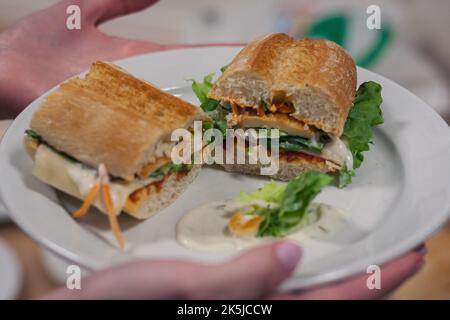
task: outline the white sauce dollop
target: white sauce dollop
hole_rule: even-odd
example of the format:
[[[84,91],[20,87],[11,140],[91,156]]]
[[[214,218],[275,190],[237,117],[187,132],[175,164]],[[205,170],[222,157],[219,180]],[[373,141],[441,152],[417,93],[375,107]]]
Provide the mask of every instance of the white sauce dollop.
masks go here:
[[[233,236],[228,229],[228,222],[235,211],[242,206],[237,203],[228,201],[216,201],[201,206],[190,211],[177,223],[176,230],[176,237],[178,242],[182,245],[190,249],[209,252],[222,252],[239,250],[274,240],[274,237],[258,237],[254,236],[242,237]],[[318,239],[323,239],[333,234],[346,220],[346,215],[343,211],[326,204],[320,204],[312,203],[308,211],[311,218],[309,224],[290,234],[284,238],[299,242],[301,242],[309,238]]]

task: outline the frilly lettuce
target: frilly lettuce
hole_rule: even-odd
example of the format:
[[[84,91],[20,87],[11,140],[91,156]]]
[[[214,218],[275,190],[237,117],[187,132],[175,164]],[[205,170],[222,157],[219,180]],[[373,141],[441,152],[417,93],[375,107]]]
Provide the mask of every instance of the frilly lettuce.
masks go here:
[[[248,213],[260,215],[265,218],[259,227],[258,236],[274,236],[278,237],[283,236],[301,226],[307,217],[307,210],[312,201],[323,188],[331,183],[333,179],[326,174],[314,171],[310,171],[293,179],[286,185],[282,185],[272,182],[268,183],[261,188],[252,193],[242,193],[235,201],[246,203],[251,203],[251,209]],[[275,207],[268,206],[261,206],[254,203],[258,200],[262,200],[266,203],[275,203],[279,205]]]
[[[363,152],[369,150],[373,135],[373,127],[383,123],[384,121],[380,106],[382,102],[381,89],[381,85],[373,81],[369,81],[361,84],[357,92],[344,127],[342,138],[348,146],[353,156],[353,168],[346,168],[340,172],[338,179],[340,188],[350,183],[354,174],[354,170],[360,167],[364,159]]]
[[[271,202],[280,203],[281,199],[286,188],[286,185],[279,184],[273,181],[267,183],[262,187],[257,189],[254,193],[249,193],[241,192],[236,200],[240,202],[247,203],[256,200],[262,200],[266,202]]]

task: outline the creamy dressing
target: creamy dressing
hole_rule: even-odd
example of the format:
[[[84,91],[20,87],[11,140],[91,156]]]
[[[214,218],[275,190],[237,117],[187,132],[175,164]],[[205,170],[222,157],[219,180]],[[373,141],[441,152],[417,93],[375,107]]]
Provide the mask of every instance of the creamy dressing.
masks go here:
[[[326,160],[330,161],[340,166],[344,165],[348,168],[353,168],[353,156],[351,152],[345,143],[341,139],[337,138],[332,138],[332,140],[325,145],[321,153],[317,153],[306,150],[302,150],[301,153],[303,153],[319,157]],[[316,136],[311,139],[317,139]]]
[[[351,152],[345,143],[339,138],[333,137],[331,141],[325,145],[321,153],[317,153],[311,152],[307,150],[303,150],[300,152],[307,154],[313,155],[335,163],[341,166],[345,165],[349,169],[353,168],[353,156]],[[247,139],[252,138],[255,142],[258,138],[258,134],[256,128],[255,131],[249,130],[245,131],[245,136]],[[314,135],[311,139],[316,141],[318,144],[318,135]]]
[[[177,241],[182,245],[190,249],[201,251],[214,252],[219,252],[239,250],[274,240],[276,238],[270,237],[258,237],[254,236],[238,237],[232,235],[228,229],[228,222],[235,211],[243,205],[241,204],[228,201],[218,201],[203,205],[190,211],[177,223],[176,230]],[[323,239],[330,236],[341,226],[346,222],[346,215],[343,211],[326,204],[320,204],[312,203],[308,211],[310,218],[309,224],[286,236],[285,239],[301,242],[307,239]]]
[[[349,169],[353,168],[353,158],[352,154],[347,146],[341,139],[337,138],[332,138],[332,141],[331,141],[325,145],[320,156],[325,159],[329,160],[341,165],[344,165]]]
[[[87,194],[96,181],[97,177],[96,170],[88,168],[79,163],[73,163],[65,159],[43,144],[38,147],[35,156],[35,160],[33,170],[33,175],[46,183],[67,193],[75,197],[83,199]],[[161,179],[162,178],[148,178],[132,181],[134,182],[110,182],[110,190],[116,214],[119,214],[130,194],[136,190]],[[97,197],[92,204],[100,210],[106,211],[101,197]]]

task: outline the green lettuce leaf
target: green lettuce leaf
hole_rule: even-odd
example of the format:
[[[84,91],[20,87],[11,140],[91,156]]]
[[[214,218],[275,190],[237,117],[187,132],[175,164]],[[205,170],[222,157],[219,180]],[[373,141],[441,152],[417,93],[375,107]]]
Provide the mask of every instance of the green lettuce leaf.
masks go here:
[[[202,82],[198,82],[194,79],[190,79],[192,82],[192,89],[195,94],[200,102],[201,104],[200,106],[204,112],[211,112],[215,110],[220,105],[220,101],[208,98],[208,93],[213,85],[212,80],[215,74],[216,73],[212,72],[204,77]],[[227,64],[220,69],[222,73],[228,68],[229,64]]]
[[[377,82],[369,81],[360,85],[357,92],[344,127],[344,131],[342,137],[348,146],[353,156],[353,168],[343,168],[336,176],[337,187],[342,188],[351,183],[352,179],[355,175],[355,170],[360,167],[364,159],[363,152],[368,151],[372,143],[373,133],[373,127],[384,122],[383,115],[380,106],[382,102],[381,89],[383,88]]]
[[[25,130],[25,134],[29,137],[36,140],[42,140],[39,134],[37,134],[34,130],[30,129],[26,129],[28,130]]]
[[[339,188],[343,188],[344,187],[352,182],[352,179],[355,175],[355,170],[349,169],[348,169],[345,167],[339,171],[336,177],[336,183]]]
[[[192,89],[195,94],[199,100],[202,104],[207,102],[208,101],[208,97],[207,97],[209,90],[213,87],[212,80],[215,74],[214,72],[207,75],[203,78],[203,82],[198,82],[194,79],[191,79],[192,83]]]
[[[240,202],[248,203],[255,200],[262,200],[269,203],[274,203],[280,206],[276,208],[267,206],[265,207],[252,204],[252,209],[247,213],[262,215],[264,219],[259,228],[258,232],[258,236],[272,236],[279,237],[284,236],[295,229],[303,225],[307,216],[307,210],[312,201],[323,188],[331,183],[333,179],[326,174],[314,171],[310,171],[290,181],[287,185],[283,185],[272,182],[266,184],[261,188],[252,193],[246,193],[242,192],[236,200]]]
[[[222,67],[220,68],[222,69],[220,69],[222,73],[226,71],[226,70],[229,66],[231,64],[228,64]]]
[[[192,89],[201,104],[200,107],[206,112],[210,112],[215,110],[219,106],[220,102],[216,100],[207,98],[208,93],[213,86],[212,82],[213,76],[214,78],[215,73],[210,73],[204,77],[202,82],[199,82],[191,78],[192,84]]]
[[[325,133],[320,133],[319,138],[317,139],[311,139],[299,136],[293,135],[281,130],[278,130],[279,134],[279,149],[287,151],[298,152],[305,151],[309,151],[317,154],[321,153],[326,143],[330,142],[331,138]],[[267,129],[267,137],[271,137],[271,129]],[[268,142],[270,148],[270,143],[271,139],[269,139]],[[257,130],[266,128],[254,128]]]
[[[290,135],[282,135],[280,131],[279,148],[288,151],[299,152],[305,150],[311,151],[317,153],[321,153],[325,144],[320,142],[319,141],[298,136]]]
[[[71,156],[64,152],[58,150],[49,144],[37,133],[33,130],[31,129],[27,129],[26,131],[25,129],[25,134],[30,138],[36,140],[40,143],[44,144],[45,145],[54,152],[56,153],[66,160],[72,163],[80,163],[80,162]]]
[[[359,168],[364,159],[363,152],[369,150],[369,146],[372,141],[373,134],[372,127],[383,123],[384,121],[380,106],[382,102],[381,91],[382,87],[378,83],[371,81],[361,84],[357,91],[355,98],[344,127],[343,138],[346,142],[353,156],[353,169]]]
[[[192,169],[193,165],[191,164],[175,164],[171,162],[172,163],[167,164],[150,174],[149,178],[155,178],[163,176],[169,173],[185,171],[188,172]]]
[[[281,200],[280,207],[279,216],[281,220],[288,224],[292,224],[294,225],[300,222],[304,215],[309,205],[316,196],[323,188],[331,183],[333,179],[328,175],[315,171],[311,171],[297,177],[289,182]]]
[[[237,199],[237,201],[246,203],[250,202],[254,200],[261,200],[269,202],[279,203],[284,192],[286,188],[286,186],[277,183],[273,181],[265,184],[263,187],[259,188],[253,193],[249,193],[241,192]]]

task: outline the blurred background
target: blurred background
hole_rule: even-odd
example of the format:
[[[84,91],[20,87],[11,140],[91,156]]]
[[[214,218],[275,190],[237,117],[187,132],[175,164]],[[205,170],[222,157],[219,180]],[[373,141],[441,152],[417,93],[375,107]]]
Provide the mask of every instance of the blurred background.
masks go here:
[[[116,19],[101,26],[104,32],[117,36],[168,43],[246,42],[260,35],[275,31],[285,32],[295,36],[326,37],[345,46],[356,59],[359,65],[382,74],[406,87],[427,102],[449,121],[450,117],[449,93],[450,79],[450,41],[448,35],[450,28],[450,0],[387,0],[381,1],[353,0],[241,0],[216,1],[212,0],[162,0],[150,8],[139,13]],[[32,12],[46,7],[56,2],[55,0],[0,0],[0,30],[6,28],[16,20]],[[370,30],[366,27],[367,7],[372,4],[377,4],[381,9],[382,30]]]
[[[275,31],[285,32],[297,37],[316,37],[327,38],[344,46],[352,55],[359,65],[381,74],[397,82],[417,95],[431,106],[449,123],[450,117],[449,88],[450,82],[450,0],[386,0],[382,1],[350,0],[231,0],[224,1],[204,0],[162,0],[156,5],[142,12],[116,19],[101,26],[100,29],[109,34],[123,37],[169,43],[246,42],[260,35]],[[27,298],[34,297],[54,287],[64,279],[65,263],[42,250],[3,216],[0,210],[0,239],[4,239],[8,245],[0,243],[0,298]],[[450,244],[450,226],[448,225],[427,243],[428,252],[424,269],[392,294],[394,298],[415,299],[450,298],[450,256],[447,251]],[[56,2],[55,0],[0,0],[0,32],[22,17],[32,12],[46,7]],[[374,4],[381,8],[381,30],[370,30],[366,27],[367,7]],[[2,265],[2,251],[5,261],[9,261],[8,269]]]

